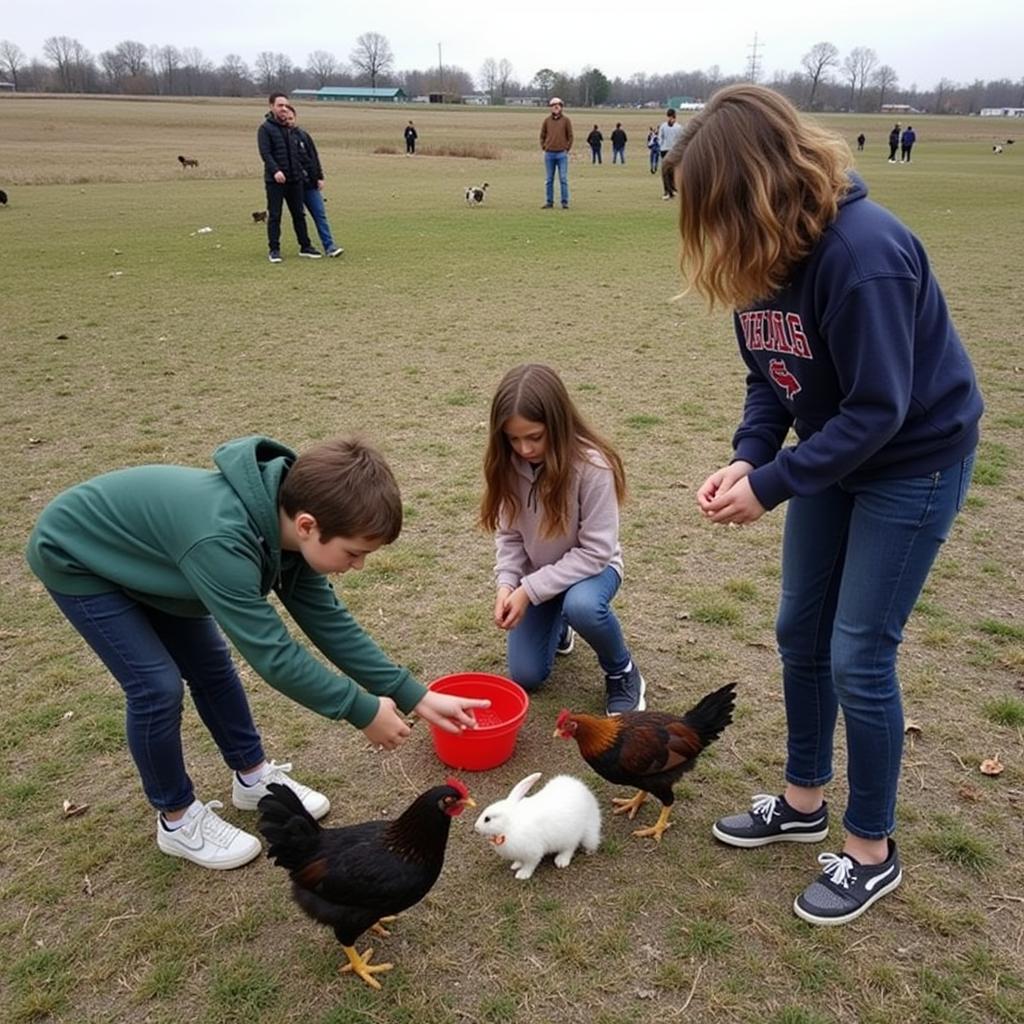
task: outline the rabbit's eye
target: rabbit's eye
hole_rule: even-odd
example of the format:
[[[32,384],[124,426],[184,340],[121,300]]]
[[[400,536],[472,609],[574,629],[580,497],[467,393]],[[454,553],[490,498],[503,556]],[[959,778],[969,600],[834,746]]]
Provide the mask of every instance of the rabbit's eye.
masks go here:
[[[489,823],[491,819],[491,817],[490,816],[486,816],[484,819],[485,823]]]

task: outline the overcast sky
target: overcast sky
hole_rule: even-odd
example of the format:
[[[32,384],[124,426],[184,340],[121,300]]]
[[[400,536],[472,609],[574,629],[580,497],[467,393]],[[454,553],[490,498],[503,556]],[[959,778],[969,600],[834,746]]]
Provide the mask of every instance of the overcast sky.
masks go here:
[[[382,0],[373,4],[331,0],[302,0],[286,3],[267,0],[135,0],[18,0],[4,5],[0,36],[18,44],[29,57],[41,57],[43,40],[50,35],[69,35],[96,54],[127,38],[151,44],[199,47],[214,63],[235,52],[250,64],[261,50],[281,51],[303,66],[311,51],[324,48],[346,62],[356,36],[374,30],[389,38],[398,70],[436,66],[439,43],[444,63],[462,67],[475,77],[486,57],[508,58],[524,83],[542,66],[577,74],[586,65],[599,67],[608,77],[719,67],[723,75],[744,73],[756,33],[762,77],[798,69],[801,56],[817,41],[832,41],[844,57],[854,46],[868,46],[897,71],[900,86],[929,89],[944,77],[960,82],[1004,78],[1024,80],[1024,4],[1019,0],[863,0],[853,3],[795,0],[728,0],[724,2],[631,0],[616,4],[523,0],[427,3],[422,0]]]

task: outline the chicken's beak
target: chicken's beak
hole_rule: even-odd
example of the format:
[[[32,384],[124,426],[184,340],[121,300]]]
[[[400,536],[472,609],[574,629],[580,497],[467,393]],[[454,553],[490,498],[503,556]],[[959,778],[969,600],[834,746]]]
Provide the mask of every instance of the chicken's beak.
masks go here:
[[[552,735],[552,738],[560,738],[561,734],[560,730],[556,727]]]
[[[475,801],[470,797],[468,796],[459,801],[462,807],[467,808],[475,808],[477,805]]]

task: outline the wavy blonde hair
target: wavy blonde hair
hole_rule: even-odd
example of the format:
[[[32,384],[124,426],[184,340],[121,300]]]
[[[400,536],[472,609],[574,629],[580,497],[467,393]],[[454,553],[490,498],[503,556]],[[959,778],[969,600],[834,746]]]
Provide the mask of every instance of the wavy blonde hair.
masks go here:
[[[581,416],[557,372],[543,364],[524,364],[508,371],[498,386],[491,405],[488,442],[484,460],[485,491],[482,500],[479,520],[484,529],[493,532],[498,528],[503,513],[511,523],[519,513],[516,471],[512,461],[513,450],[504,430],[507,420],[516,415],[545,426],[548,435],[543,473],[538,480],[538,496],[543,509],[543,535],[549,537],[568,533],[571,518],[570,497],[573,469],[577,462],[590,459],[588,450],[598,451],[611,469],[617,500],[621,504],[626,496],[625,472],[621,458],[610,443]]]
[[[853,156],[844,140],[803,118],[788,100],[768,88],[746,84],[721,89],[686,125],[682,136],[666,160],[678,178],[680,197],[681,268],[688,290],[695,289],[714,307],[717,303],[742,309],[771,296],[785,284],[794,266],[806,258],[838,211],[839,201],[850,186],[848,175]]]

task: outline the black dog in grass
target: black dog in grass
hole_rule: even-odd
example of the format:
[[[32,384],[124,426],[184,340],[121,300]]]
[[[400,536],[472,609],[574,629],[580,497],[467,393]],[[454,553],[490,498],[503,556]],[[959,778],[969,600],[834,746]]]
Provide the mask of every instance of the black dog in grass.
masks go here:
[[[198,167],[200,162],[196,159],[188,158],[180,154],[177,158],[183,168],[194,167]]]

